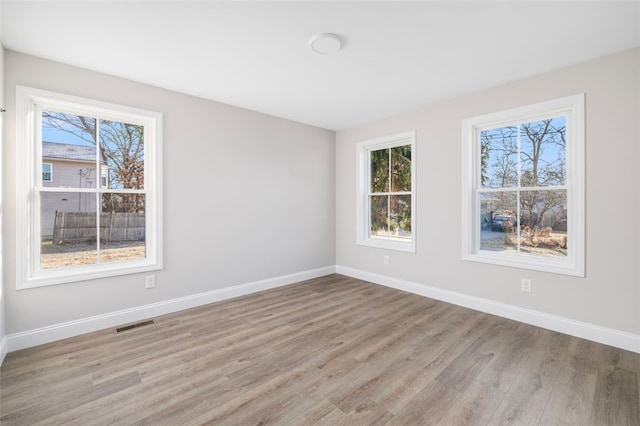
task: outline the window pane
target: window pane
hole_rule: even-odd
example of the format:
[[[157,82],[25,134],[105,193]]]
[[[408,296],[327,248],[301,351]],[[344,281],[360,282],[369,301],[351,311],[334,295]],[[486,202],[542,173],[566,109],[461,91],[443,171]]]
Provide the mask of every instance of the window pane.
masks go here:
[[[391,148],[391,192],[411,192],[411,145],[406,145],[397,147]]]
[[[499,251],[504,252],[517,250],[517,192],[492,192],[490,193],[481,193],[479,198],[480,206],[480,213],[481,233],[480,250]]]
[[[48,163],[57,170],[52,177],[51,184],[46,186],[78,188],[95,188],[99,177],[96,173],[96,159],[95,126],[97,121],[93,118],[45,110],[42,114],[42,137],[41,146],[43,169],[43,182],[45,178],[44,164]]]
[[[563,190],[554,190],[552,191],[522,191],[520,198],[521,222],[522,227],[521,234],[521,251],[528,253],[552,257],[567,257],[567,192]]]
[[[41,269],[52,269],[97,263],[96,225],[96,195],[88,193],[74,193],[64,192],[48,193],[42,192],[40,196],[41,242]]]
[[[391,233],[389,234],[395,238],[411,240],[411,195],[393,195],[389,197],[390,213],[390,227]]]
[[[565,117],[561,117],[522,124],[520,128],[521,136],[521,186],[526,187],[564,185],[566,180],[566,121]]]
[[[372,151],[370,159],[371,161],[371,193],[389,192],[389,149],[384,149],[382,150]]]
[[[145,243],[146,239],[145,220],[145,198],[143,194],[127,194],[107,193],[102,195],[100,262],[106,262],[125,261],[145,258]]]
[[[484,188],[492,188],[515,187],[518,183],[517,171],[518,163],[517,126],[508,126],[500,128],[485,130],[480,133],[481,163],[481,186]]]
[[[52,164],[50,163],[42,163],[42,182],[52,182]],[[52,185],[47,185],[50,186]]]
[[[388,229],[389,225],[388,220],[388,196],[378,196],[370,196],[370,208],[371,226],[370,233],[371,237],[388,237],[389,233]]]
[[[144,189],[144,126],[108,120],[100,120],[100,143],[102,176],[105,176],[103,188],[122,189]]]

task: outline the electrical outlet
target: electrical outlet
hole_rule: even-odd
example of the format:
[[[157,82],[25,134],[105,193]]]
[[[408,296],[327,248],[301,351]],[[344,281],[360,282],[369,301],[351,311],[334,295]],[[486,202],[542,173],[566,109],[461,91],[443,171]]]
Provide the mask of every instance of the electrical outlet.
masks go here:
[[[388,265],[389,263],[389,257],[388,255],[384,255],[383,260],[383,264]]]
[[[531,293],[532,291],[532,280],[530,279],[522,278],[521,281],[521,291],[524,292]]]
[[[156,287],[156,276],[154,275],[147,275],[145,281],[145,288],[147,289],[151,289]]]

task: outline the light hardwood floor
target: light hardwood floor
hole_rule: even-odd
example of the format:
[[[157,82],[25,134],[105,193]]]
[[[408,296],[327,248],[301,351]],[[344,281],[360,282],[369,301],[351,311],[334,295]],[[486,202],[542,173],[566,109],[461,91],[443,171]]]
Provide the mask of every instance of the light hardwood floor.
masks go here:
[[[338,275],[333,275],[153,319],[157,323],[117,334],[111,329],[8,354],[0,371],[0,422],[4,425],[115,425],[144,424],[155,425],[218,424],[241,425],[264,424],[297,425],[311,424],[466,425],[507,424],[640,425],[640,355]]]

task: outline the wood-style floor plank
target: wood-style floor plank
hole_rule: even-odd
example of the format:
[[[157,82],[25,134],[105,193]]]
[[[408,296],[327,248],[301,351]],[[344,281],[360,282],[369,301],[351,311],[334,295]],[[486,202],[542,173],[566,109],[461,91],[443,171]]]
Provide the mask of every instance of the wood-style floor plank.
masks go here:
[[[614,424],[631,425],[635,422],[640,424],[640,409],[635,402],[639,400],[638,379],[638,373],[619,368],[615,366],[613,369],[605,368],[600,368],[597,375],[597,379],[592,416],[594,423],[603,424]],[[631,410],[625,408],[631,406]]]
[[[450,425],[555,424],[640,426],[640,355],[343,276],[333,275],[155,318],[154,324],[115,334],[115,330],[106,330],[8,354],[0,371],[0,425],[198,425],[202,424],[243,425],[410,425],[429,424]]]

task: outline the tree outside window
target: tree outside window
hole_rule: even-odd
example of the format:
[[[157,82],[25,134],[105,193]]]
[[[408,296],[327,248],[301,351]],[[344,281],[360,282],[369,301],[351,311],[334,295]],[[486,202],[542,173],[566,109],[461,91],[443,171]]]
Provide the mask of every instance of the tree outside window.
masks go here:
[[[480,249],[500,251],[520,251],[545,256],[567,256],[567,220],[566,159],[566,116],[550,118],[480,131],[481,157],[481,186],[480,199],[492,199],[490,215],[491,230],[504,233],[504,237],[487,234],[481,240]],[[500,222],[500,218],[514,218],[501,223],[503,229],[496,229],[496,222]],[[481,219],[487,217],[481,211]]]
[[[371,224],[370,235],[375,238],[388,238],[411,239],[411,144],[379,150],[371,151],[371,173],[370,216]]]

